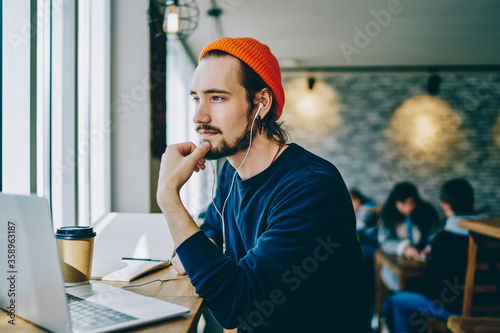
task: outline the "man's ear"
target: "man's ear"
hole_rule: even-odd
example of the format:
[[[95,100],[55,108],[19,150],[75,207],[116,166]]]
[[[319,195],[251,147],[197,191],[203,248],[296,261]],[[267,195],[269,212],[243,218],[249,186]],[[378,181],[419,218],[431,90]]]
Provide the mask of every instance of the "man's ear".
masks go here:
[[[260,111],[259,114],[262,120],[265,117],[270,110],[272,105],[273,99],[272,95],[268,88],[263,88],[260,92],[256,93],[254,100],[254,103],[258,105],[258,103],[262,103],[263,106]]]

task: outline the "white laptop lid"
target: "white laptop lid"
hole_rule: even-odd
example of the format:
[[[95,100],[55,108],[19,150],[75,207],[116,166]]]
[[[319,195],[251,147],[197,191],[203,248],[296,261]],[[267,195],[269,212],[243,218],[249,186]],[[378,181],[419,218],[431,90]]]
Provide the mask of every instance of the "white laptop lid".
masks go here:
[[[11,195],[0,193],[0,246],[3,250],[12,244],[9,254],[14,256],[8,261],[4,258],[0,258],[0,271],[4,272],[13,277],[15,282],[13,288],[11,283],[0,283],[0,307],[9,312],[9,304],[15,304],[15,314],[51,331],[58,332],[71,332],[71,328],[63,282],[62,272],[52,229],[50,213],[47,201],[40,197]]]
[[[95,283],[85,286],[70,288],[66,290],[63,285],[62,271],[55,241],[48,204],[43,197],[12,195],[0,193],[0,247],[12,249],[8,255],[14,255],[11,259],[0,258],[0,269],[13,277],[13,284],[0,284],[0,307],[9,312],[13,303],[15,314],[42,327],[54,332],[72,332],[66,300],[66,292],[136,317],[138,320],[121,324],[117,327],[107,327],[99,331],[138,325],[172,317],[189,312],[189,308],[147,297],[99,283]]]

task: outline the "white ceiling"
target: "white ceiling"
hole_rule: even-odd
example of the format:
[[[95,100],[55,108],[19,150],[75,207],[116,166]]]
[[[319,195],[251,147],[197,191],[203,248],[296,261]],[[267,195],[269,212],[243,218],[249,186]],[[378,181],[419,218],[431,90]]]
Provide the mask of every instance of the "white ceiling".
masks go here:
[[[217,5],[224,11],[220,17],[223,35],[231,37],[250,36],[268,44],[281,63],[282,67],[289,67],[291,61],[302,67],[375,66],[420,66],[443,65],[500,65],[500,1],[494,0],[399,0],[308,0],[216,0]],[[187,45],[196,58],[204,45],[219,37],[214,19],[207,15],[208,9],[212,7],[210,0],[197,0],[200,10],[200,19],[198,28],[187,40]],[[346,58],[341,49],[341,45],[355,47],[356,27],[364,31],[367,25],[372,29],[372,36],[366,46],[358,43],[357,52]],[[399,2],[385,27],[379,24],[370,12],[378,13]]]

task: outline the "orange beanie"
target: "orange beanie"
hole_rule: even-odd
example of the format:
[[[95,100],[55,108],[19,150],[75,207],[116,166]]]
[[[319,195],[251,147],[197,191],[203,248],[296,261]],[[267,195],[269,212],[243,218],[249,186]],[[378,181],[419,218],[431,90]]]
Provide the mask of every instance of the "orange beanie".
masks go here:
[[[285,100],[285,96],[281,80],[281,73],[279,64],[276,58],[271,52],[269,47],[252,38],[235,38],[223,37],[212,42],[206,46],[200,53],[199,60],[208,52],[212,50],[220,50],[229,53],[244,62],[256,72],[271,89],[276,99],[277,105],[277,119],[281,116]]]

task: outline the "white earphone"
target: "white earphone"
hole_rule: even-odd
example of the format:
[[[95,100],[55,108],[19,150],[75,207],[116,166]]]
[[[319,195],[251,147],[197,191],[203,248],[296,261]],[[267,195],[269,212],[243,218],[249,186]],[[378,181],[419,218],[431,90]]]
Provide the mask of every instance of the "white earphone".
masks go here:
[[[251,126],[249,144],[249,146],[243,160],[237,169],[233,176],[229,192],[225,200],[221,211],[220,212],[214,202],[214,193],[213,189],[215,184],[215,168],[212,162],[212,166],[214,178],[214,182],[212,188],[212,203],[215,209],[219,215],[221,219],[222,223],[222,239],[223,243],[222,245],[223,249],[222,250],[225,255],[226,251],[225,230],[224,212],[226,204],[232,191],[232,190],[237,172],[242,166],[246,160],[252,143],[252,139],[253,135],[252,130],[256,119],[260,111],[263,107],[263,103],[259,103],[259,107],[253,119]]]
[[[259,107],[254,117],[255,120],[258,115],[260,111],[263,107],[263,104],[261,103],[259,103]]]

